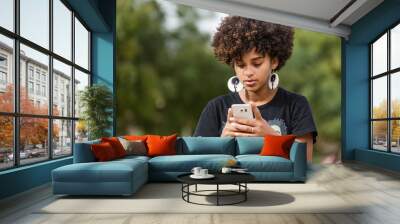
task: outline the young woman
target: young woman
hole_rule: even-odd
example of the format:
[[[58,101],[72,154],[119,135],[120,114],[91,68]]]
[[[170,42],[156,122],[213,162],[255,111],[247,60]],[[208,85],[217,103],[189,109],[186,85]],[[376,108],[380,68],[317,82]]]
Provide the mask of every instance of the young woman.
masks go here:
[[[271,83],[273,74],[277,76],[276,71],[280,70],[292,53],[294,32],[292,28],[281,25],[235,16],[230,16],[223,19],[213,39],[214,54],[218,60],[231,66],[244,88],[241,91],[217,97],[208,102],[199,119],[194,136],[249,136],[282,135],[292,134],[296,135],[296,141],[307,142],[307,161],[312,162],[313,145],[316,140],[317,132],[310,107],[307,100],[304,96],[290,92],[281,87],[274,87]],[[251,104],[255,119],[240,119],[232,117],[231,104]]]

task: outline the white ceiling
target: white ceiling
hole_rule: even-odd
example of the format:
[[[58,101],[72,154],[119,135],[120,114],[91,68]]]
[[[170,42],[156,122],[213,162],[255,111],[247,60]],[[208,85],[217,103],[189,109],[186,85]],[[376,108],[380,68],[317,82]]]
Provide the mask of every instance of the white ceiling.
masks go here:
[[[246,0],[169,0],[169,1],[186,5],[223,13],[242,16],[280,24],[331,34],[347,38],[350,34],[351,30],[351,26],[363,16],[384,1],[382,0]]]
[[[348,3],[352,0],[303,0],[299,1],[293,0],[254,0],[250,1],[232,0],[226,0],[232,2],[241,3],[246,2],[246,4],[257,7],[267,8],[289,13],[321,19],[328,20],[334,16],[338,12]]]

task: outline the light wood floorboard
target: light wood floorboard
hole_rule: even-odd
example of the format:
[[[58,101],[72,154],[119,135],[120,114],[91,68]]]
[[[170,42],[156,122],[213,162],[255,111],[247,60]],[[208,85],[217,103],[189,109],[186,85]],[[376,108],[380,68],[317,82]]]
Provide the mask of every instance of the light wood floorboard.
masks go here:
[[[332,224],[338,223],[343,224],[400,224],[400,174],[364,165],[364,164],[347,162],[343,164],[316,166],[309,174],[308,182],[321,185],[350,203],[361,202],[366,205],[361,213],[353,214],[233,214],[41,214],[33,213],[36,209],[55,200],[51,192],[50,185],[45,185],[4,200],[0,201],[0,223],[11,224],[65,224],[69,223],[90,224],[185,224],[219,224],[223,223],[236,224],[260,224],[264,223],[273,224],[317,224],[321,223]]]

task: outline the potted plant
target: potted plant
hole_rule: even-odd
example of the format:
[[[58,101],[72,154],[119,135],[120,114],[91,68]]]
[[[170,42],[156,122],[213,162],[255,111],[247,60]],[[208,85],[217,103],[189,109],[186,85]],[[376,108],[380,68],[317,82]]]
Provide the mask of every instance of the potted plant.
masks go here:
[[[87,87],[79,94],[80,98],[79,105],[82,109],[82,118],[85,122],[81,122],[87,127],[88,135],[89,140],[91,140],[111,135],[107,130],[111,127],[112,123],[112,117],[113,99],[112,94],[108,87],[104,85],[100,84],[96,84]]]

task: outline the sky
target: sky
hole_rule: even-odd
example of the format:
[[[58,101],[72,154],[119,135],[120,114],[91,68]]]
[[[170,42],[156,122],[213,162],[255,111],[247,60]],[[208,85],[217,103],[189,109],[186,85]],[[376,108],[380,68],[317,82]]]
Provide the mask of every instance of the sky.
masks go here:
[[[223,17],[227,16],[227,14],[226,14],[215,12],[210,11],[197,8],[198,12],[205,17],[203,18],[205,19],[199,20],[198,25],[199,30],[203,32],[210,33],[211,37],[216,31],[216,27],[217,28],[220,22]],[[157,0],[157,1],[161,6],[163,10],[166,14],[166,24],[165,24],[167,29],[174,29],[178,26],[179,26],[180,21],[175,12],[176,6],[177,4],[164,0]]]
[[[387,35],[385,34],[374,43],[372,47],[373,49],[373,55],[372,59],[373,63],[373,75],[380,74],[387,71],[387,53],[388,49],[387,44]],[[373,107],[377,107],[383,101],[387,100],[387,77],[382,77],[373,80]],[[398,55],[400,55],[400,45],[399,41],[391,41],[391,60],[392,68],[400,67],[400,60]],[[391,76],[391,98],[400,100],[400,88],[397,87],[400,86],[400,72],[399,72]],[[400,40],[400,25],[391,30],[391,40]]]
[[[20,0],[20,35],[48,49],[49,41],[49,13],[42,13],[49,10],[48,0]],[[60,0],[53,0],[54,9],[53,13],[54,17],[54,30],[53,35],[54,51],[58,54],[70,60],[71,60],[71,32],[72,28],[71,21],[71,17],[72,13],[62,4]],[[76,49],[75,56],[76,63],[87,69],[88,67],[88,33],[81,23],[77,20],[75,21],[76,31]],[[0,0],[0,25],[12,31],[13,31],[13,0]],[[21,46],[21,50],[23,50],[26,55],[44,64],[48,65],[48,57],[45,55],[26,46]],[[0,35],[0,40],[8,39]]]
[[[13,11],[13,0],[0,0],[0,26],[4,27],[8,29],[12,29],[13,25],[13,19],[12,21]]]
[[[392,55],[391,56],[392,59],[391,64],[392,68],[395,68],[400,67],[400,25],[398,25],[393,29],[391,31],[391,39],[394,40],[398,40],[396,41],[392,41],[391,46],[392,51],[391,52]]]

